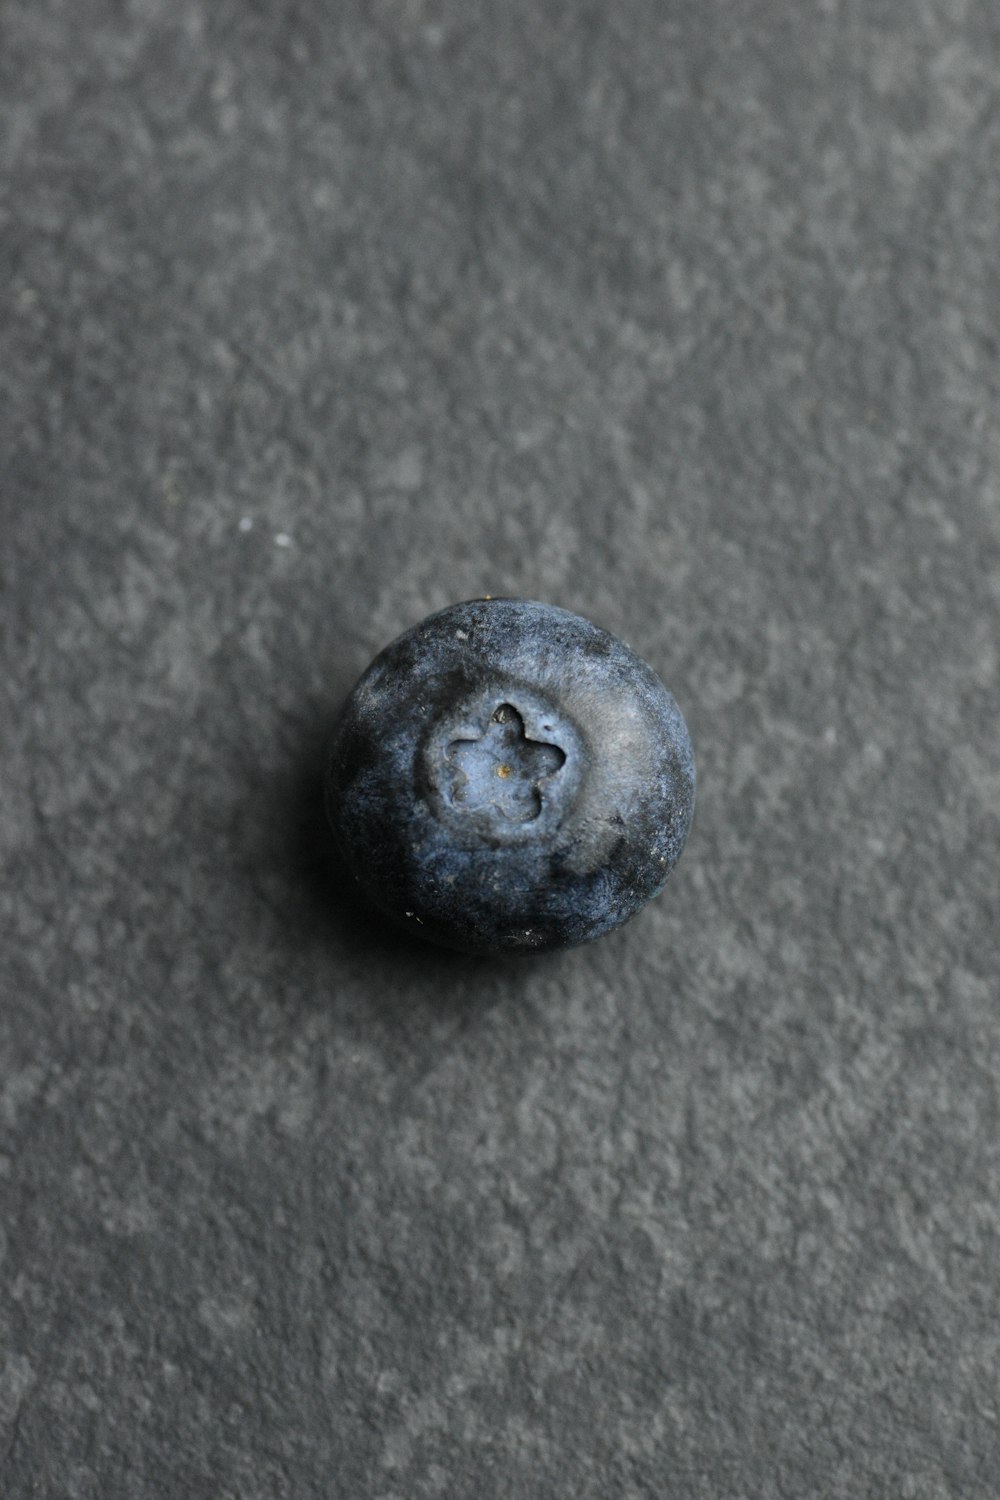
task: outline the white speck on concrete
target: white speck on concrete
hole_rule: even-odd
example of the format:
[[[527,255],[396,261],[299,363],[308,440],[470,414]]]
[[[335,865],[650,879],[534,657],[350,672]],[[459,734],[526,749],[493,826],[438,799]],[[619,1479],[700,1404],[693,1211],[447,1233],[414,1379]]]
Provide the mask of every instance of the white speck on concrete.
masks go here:
[[[275,545],[281,548],[288,548],[292,546],[292,538],[288,533],[280,532],[275,535],[274,540]]]
[[[468,632],[461,629],[457,629],[455,633],[457,639],[462,640],[468,640]]]
[[[238,528],[241,533],[247,533],[253,529],[254,522],[252,517],[248,516],[244,516],[239,519]]]

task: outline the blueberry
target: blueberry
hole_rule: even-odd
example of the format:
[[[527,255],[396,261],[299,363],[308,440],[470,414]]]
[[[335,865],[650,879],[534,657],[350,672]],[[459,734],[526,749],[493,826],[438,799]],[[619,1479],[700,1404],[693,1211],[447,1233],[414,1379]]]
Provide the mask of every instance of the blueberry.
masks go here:
[[[484,953],[563,947],[597,937],[628,919],[660,890],[685,845],[693,809],[695,776],[691,745],[681,712],[654,672],[622,642],[579,616],[545,604],[510,598],[459,603],[429,617],[382,650],[352,690],[333,735],[324,787],[330,823],[349,868],[374,904],[418,934],[456,949]]]

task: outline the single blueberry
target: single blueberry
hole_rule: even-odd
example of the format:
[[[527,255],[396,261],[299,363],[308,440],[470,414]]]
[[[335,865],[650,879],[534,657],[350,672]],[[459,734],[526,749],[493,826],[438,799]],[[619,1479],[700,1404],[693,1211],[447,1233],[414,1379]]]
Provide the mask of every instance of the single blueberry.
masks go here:
[[[651,668],[621,641],[581,617],[547,604],[514,599],[489,599],[457,604],[430,616],[385,648],[356,683],[334,732],[324,784],[329,820],[348,866],[374,904],[418,934],[453,948],[484,954],[563,947],[597,937],[628,919],[661,889],[684,846],[693,812],[695,774],[690,739],[679,708]]]

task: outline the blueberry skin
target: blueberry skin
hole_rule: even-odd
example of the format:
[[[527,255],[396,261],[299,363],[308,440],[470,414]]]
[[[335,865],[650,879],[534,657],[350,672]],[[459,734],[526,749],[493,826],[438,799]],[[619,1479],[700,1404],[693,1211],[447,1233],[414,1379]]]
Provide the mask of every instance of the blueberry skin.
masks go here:
[[[659,892],[682,851],[693,813],[695,773],[689,734],[677,704],[650,667],[617,638],[579,616],[547,604],[516,599],[480,599],[447,607],[404,633],[377,656],[355,686],[334,729],[325,778],[326,806],[332,829],[349,868],[375,906],[422,937],[467,952],[486,954],[559,948],[596,938],[623,923]]]

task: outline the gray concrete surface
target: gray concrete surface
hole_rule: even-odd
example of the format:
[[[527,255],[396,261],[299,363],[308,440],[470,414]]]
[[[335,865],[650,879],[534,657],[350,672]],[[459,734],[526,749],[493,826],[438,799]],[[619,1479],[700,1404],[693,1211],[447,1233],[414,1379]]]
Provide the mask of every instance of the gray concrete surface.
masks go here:
[[[997,933],[1000,812],[1000,9],[990,0],[585,1],[5,0],[0,9],[0,653],[0,931],[0,1495],[64,1500],[648,1500],[947,1500],[1000,1495],[1000,1030]],[[544,598],[595,618],[652,660],[683,706],[699,753],[699,802],[691,843],[663,899],[606,942],[539,962],[483,963],[400,945],[348,901],[327,862],[316,800],[316,756],[340,697],[377,648],[432,608],[483,592]]]

